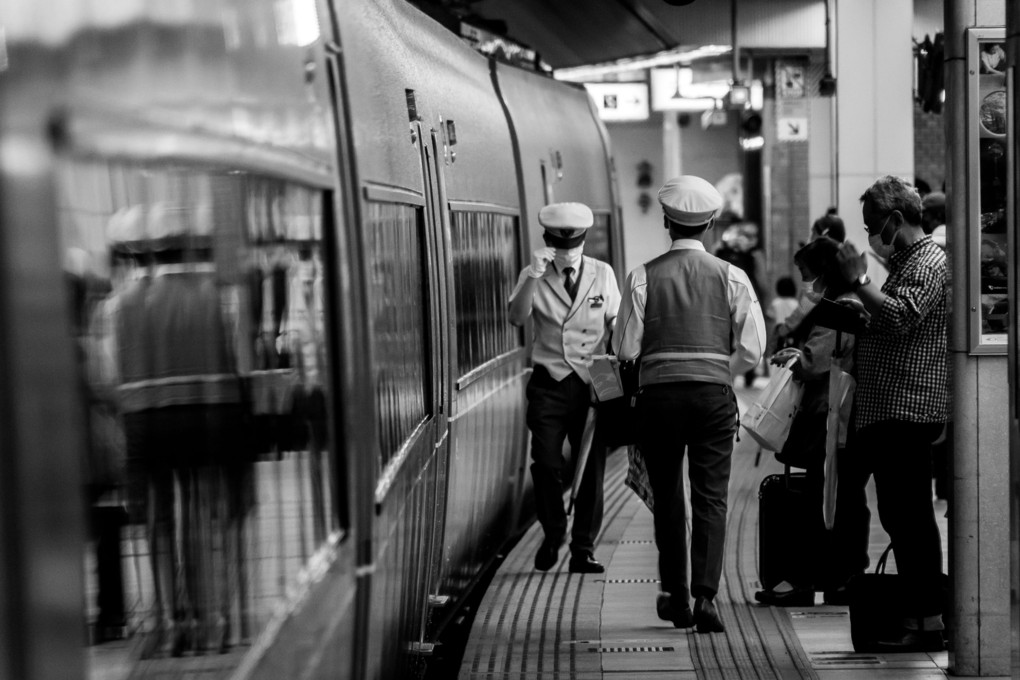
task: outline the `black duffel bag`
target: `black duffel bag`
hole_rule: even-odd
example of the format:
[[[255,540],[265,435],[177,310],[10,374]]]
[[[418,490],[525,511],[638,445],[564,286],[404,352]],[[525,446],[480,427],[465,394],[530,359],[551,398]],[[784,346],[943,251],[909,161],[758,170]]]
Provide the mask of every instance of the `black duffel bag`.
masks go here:
[[[887,559],[892,547],[891,543],[879,559],[874,572],[854,575],[848,583],[848,593],[852,643],[857,653],[890,651],[879,644],[879,640],[891,640],[904,633],[903,621],[908,615],[904,594],[907,590],[903,575],[885,573]],[[948,627],[947,615],[950,610],[948,576],[940,574],[937,589],[931,596],[939,600],[943,614],[943,623]],[[925,651],[938,651],[944,648],[944,631],[926,631],[923,636]]]
[[[633,361],[620,362],[619,369],[624,396],[596,403],[598,438],[610,449],[636,444],[638,431],[634,405],[634,397],[638,388],[638,363]]]

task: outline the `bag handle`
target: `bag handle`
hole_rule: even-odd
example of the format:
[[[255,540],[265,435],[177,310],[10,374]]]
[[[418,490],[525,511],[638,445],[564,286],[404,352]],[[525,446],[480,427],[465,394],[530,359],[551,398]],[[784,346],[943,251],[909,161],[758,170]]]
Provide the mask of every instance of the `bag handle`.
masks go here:
[[[885,574],[888,556],[893,547],[891,542],[884,551],[878,561],[874,573],[879,574]]]

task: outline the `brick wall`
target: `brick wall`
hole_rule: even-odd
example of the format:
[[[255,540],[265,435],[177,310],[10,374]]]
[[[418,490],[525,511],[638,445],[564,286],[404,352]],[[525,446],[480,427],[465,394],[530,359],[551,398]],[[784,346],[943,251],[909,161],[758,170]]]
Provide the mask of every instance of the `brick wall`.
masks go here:
[[[945,140],[944,115],[924,112],[916,102],[914,108],[914,155],[915,177],[922,179],[928,183],[932,191],[941,191],[946,178],[946,147]]]
[[[809,142],[778,142],[774,129],[766,133],[770,146],[771,181],[770,242],[766,247],[768,276],[766,295],[770,298],[774,290],[774,282],[778,277],[797,274],[792,261],[799,242],[807,241],[811,223],[820,215],[810,216],[809,171]],[[810,62],[806,59],[801,62],[804,66],[806,98],[817,97],[818,83],[824,72],[823,64]],[[771,109],[769,119],[775,122],[782,104],[773,96],[766,101],[766,106]]]

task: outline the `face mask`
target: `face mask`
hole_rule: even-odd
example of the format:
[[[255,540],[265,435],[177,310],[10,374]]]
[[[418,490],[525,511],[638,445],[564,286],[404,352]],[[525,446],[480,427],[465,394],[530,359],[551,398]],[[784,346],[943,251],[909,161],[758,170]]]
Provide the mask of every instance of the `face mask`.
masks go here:
[[[557,248],[555,252],[554,262],[558,270],[562,271],[566,267],[572,267],[577,270],[582,258],[583,246],[579,246],[574,248],[566,249]]]
[[[801,286],[801,295],[810,299],[813,293],[814,279],[806,281],[802,281]]]
[[[824,290],[820,291],[815,289],[815,284],[818,280],[817,279],[809,283],[808,287],[804,290],[807,299],[816,304],[824,297]]]
[[[873,234],[869,234],[869,245],[876,254],[883,259],[888,259],[894,251],[894,247],[891,241],[895,239],[895,232],[889,244],[885,244],[882,237],[887,227],[890,214],[886,219],[882,227],[879,232]]]

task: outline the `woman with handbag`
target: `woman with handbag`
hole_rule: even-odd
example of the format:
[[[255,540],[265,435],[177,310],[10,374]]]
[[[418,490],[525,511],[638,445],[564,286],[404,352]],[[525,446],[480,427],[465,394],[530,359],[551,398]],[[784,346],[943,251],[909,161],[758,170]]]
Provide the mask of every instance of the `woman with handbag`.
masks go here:
[[[853,364],[853,335],[822,326],[821,307],[816,306],[806,316],[791,336],[794,345],[777,352],[769,361],[780,367],[793,360],[791,368],[795,380],[804,384],[803,396],[786,442],[776,458],[787,466],[805,469],[808,506],[814,508],[802,527],[788,527],[791,532],[801,532],[810,557],[798,566],[799,574],[772,587],[755,593],[756,600],[765,604],[781,606],[812,606],[815,590],[827,588],[825,573],[829,561],[828,536],[823,519],[824,467],[830,368],[834,354],[841,370],[850,372]],[[810,242],[795,253],[794,261],[808,289],[809,298],[815,303],[825,298],[850,307],[862,313],[864,308],[840,274],[837,261],[838,242],[824,236]]]

